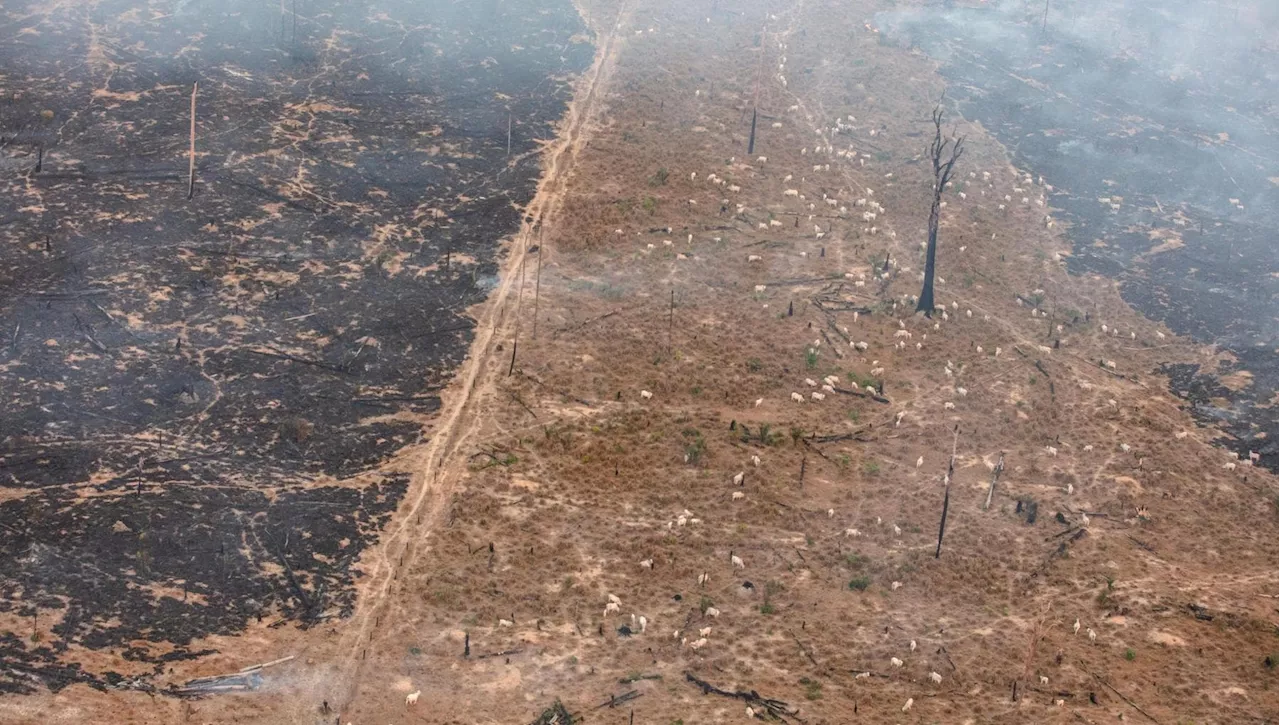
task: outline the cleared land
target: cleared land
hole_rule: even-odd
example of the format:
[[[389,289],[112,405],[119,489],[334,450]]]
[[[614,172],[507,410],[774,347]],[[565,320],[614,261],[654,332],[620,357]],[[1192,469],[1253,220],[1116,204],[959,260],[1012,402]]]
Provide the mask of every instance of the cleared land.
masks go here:
[[[1036,203],[1043,193],[976,124],[957,122],[969,145],[943,212],[938,299],[948,310],[930,320],[911,314],[931,185],[923,155],[941,82],[927,58],[886,44],[870,25],[871,3],[626,4],[587,3],[582,14],[596,35],[596,63],[583,74],[495,293],[476,309],[472,351],[442,395],[436,436],[387,468],[410,474],[406,496],[379,542],[362,555],[354,616],[305,631],[283,629],[210,640],[220,654],[171,666],[173,683],[295,653],[297,659],[268,670],[263,690],[190,702],[81,687],[0,702],[7,721],[376,722],[530,722],[555,700],[597,722],[739,722],[748,702],[707,693],[687,678],[783,701],[804,723],[931,722],[1249,722],[1276,719],[1276,643],[1277,499],[1274,478],[1211,446],[1154,370],[1165,362],[1216,363],[1214,352],[1184,343],[1129,310],[1109,279],[1065,273],[1069,244]],[[952,440],[958,440],[942,556],[934,557]],[[760,108],[756,154],[745,154],[753,107]],[[1000,454],[1005,462],[989,511],[982,508]],[[810,397],[830,374],[840,379],[821,402]],[[616,708],[592,709],[634,690],[639,695]],[[889,403],[859,395],[873,385]],[[885,209],[864,221],[871,199]]]

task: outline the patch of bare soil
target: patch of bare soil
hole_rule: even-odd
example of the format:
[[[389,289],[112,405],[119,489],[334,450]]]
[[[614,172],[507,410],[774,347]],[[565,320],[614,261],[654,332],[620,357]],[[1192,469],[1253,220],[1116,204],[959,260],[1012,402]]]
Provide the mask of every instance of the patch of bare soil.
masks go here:
[[[264,690],[173,705],[77,687],[3,706],[19,721],[70,709],[132,723],[181,716],[192,722],[530,723],[558,701],[594,722],[732,722],[772,712],[789,722],[1245,722],[1276,718],[1276,644],[1277,498],[1274,480],[1208,443],[1154,371],[1159,364],[1215,361],[1130,311],[1108,279],[1067,276],[1064,242],[1037,187],[978,126],[956,119],[968,146],[943,213],[936,315],[913,315],[931,184],[923,156],[941,83],[924,57],[885,46],[863,22],[872,3],[618,4],[587,2],[582,14],[597,35],[597,64],[584,76],[492,300],[475,310],[477,336],[467,363],[444,394],[438,435],[403,458],[414,479],[381,544],[364,555],[355,616],[305,633],[250,635],[236,650],[238,666],[297,653],[265,676]],[[226,657],[174,666],[174,680],[235,669]],[[755,154],[746,155],[753,107],[759,108]],[[945,536],[936,557],[944,498],[948,504]],[[955,446],[949,495],[943,482]],[[985,507],[999,460],[1004,468]]]

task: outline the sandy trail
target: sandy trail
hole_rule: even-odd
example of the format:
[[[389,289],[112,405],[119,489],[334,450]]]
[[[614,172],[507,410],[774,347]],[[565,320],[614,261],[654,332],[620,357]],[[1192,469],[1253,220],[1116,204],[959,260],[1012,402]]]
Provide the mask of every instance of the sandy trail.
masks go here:
[[[532,239],[543,224],[549,223],[563,204],[574,162],[591,135],[592,123],[600,114],[599,100],[605,93],[617,55],[615,35],[626,13],[625,3],[619,6],[617,17],[608,27],[596,28],[599,44],[593,65],[581,79],[581,85],[568,108],[560,136],[547,150],[545,172],[526,211],[524,224],[510,243],[510,254],[504,263],[499,286],[480,308],[475,328],[478,332],[465,361],[445,394],[436,434],[411,460],[416,471],[412,486],[396,522],[389,529],[377,554],[371,557],[356,612],[345,627],[338,646],[339,658],[337,678],[344,683],[340,702],[344,709],[355,697],[363,670],[364,652],[376,638],[375,629],[380,617],[394,609],[398,570],[412,565],[415,557],[425,550],[421,545],[435,526],[458,480],[467,472],[467,458],[456,455],[481,432],[485,419],[478,414],[495,393],[498,382],[505,374],[506,365],[501,343],[518,335],[524,281],[523,268]],[[516,309],[508,316],[508,304],[514,293]]]

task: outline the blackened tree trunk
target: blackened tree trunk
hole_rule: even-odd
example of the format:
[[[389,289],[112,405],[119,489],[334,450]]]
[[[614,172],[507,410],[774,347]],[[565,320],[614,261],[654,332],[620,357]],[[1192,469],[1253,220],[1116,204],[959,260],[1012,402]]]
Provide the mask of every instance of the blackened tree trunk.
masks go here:
[[[953,132],[951,138],[944,139],[941,131],[943,115],[941,100],[932,113],[935,126],[935,138],[930,149],[934,175],[933,198],[928,223],[928,236],[923,286],[916,309],[917,312],[924,312],[927,317],[931,317],[935,307],[934,296],[934,281],[942,194],[953,173],[954,166],[963,152],[964,137],[955,137]]]
[[[928,221],[928,236],[923,287],[918,302],[916,312],[923,311],[930,318],[935,307],[934,296],[934,284],[938,230],[940,210],[940,194],[935,192]]]

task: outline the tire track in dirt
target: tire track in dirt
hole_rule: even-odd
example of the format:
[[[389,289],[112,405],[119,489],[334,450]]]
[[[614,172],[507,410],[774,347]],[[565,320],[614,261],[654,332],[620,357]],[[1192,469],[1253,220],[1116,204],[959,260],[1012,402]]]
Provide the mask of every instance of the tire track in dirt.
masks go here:
[[[563,204],[574,162],[590,136],[592,121],[599,115],[598,101],[607,85],[617,56],[616,37],[625,15],[625,2],[619,5],[617,18],[606,28],[596,28],[601,43],[591,68],[581,77],[584,84],[566,110],[562,135],[547,149],[546,167],[534,197],[526,209],[521,228],[510,244],[510,254],[503,264],[502,281],[478,311],[475,338],[465,361],[443,396],[445,402],[437,424],[437,434],[407,461],[415,471],[413,484],[395,524],[388,531],[375,559],[365,564],[371,569],[361,588],[357,609],[347,624],[338,646],[340,661],[336,677],[344,681],[342,703],[349,704],[356,696],[363,668],[363,653],[371,646],[380,617],[393,609],[398,568],[412,563],[420,550],[415,544],[424,540],[435,526],[458,480],[467,472],[467,461],[455,455],[480,431],[485,419],[479,414],[493,395],[504,370],[496,349],[516,333],[524,284],[522,270],[534,230],[553,219]],[[505,314],[514,288],[516,307],[514,315]]]

